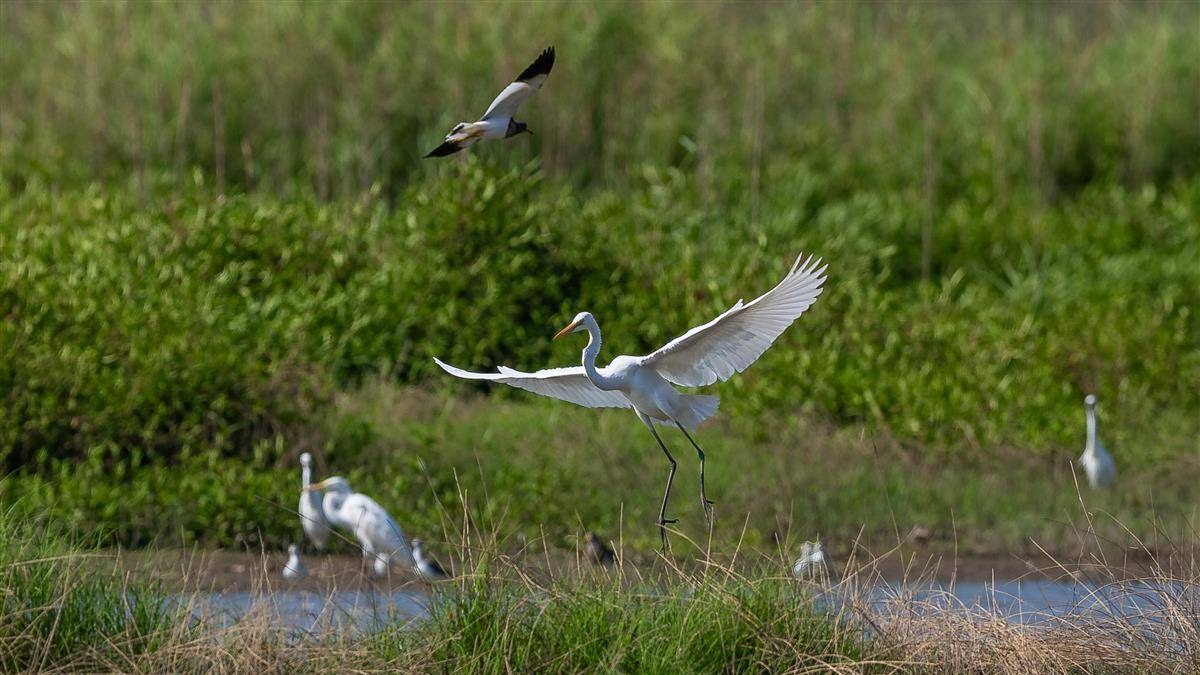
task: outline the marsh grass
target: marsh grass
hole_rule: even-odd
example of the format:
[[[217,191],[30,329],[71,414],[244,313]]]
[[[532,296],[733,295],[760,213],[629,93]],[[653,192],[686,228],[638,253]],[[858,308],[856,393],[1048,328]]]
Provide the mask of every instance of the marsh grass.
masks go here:
[[[907,556],[900,546],[875,556],[855,543],[849,555],[837,555],[829,573],[804,582],[787,576],[788,556],[765,556],[736,546],[718,554],[710,541],[678,539],[672,555],[643,557],[626,550],[617,531],[618,563],[612,568],[595,568],[580,557],[563,556],[541,538],[519,539],[502,528],[478,530],[468,508],[444,524],[448,539],[437,546],[457,576],[430,589],[429,613],[420,619],[348,630],[319,629],[311,633],[284,629],[273,620],[270,594],[284,589],[268,556],[249,571],[260,602],[245,615],[213,617],[205,612],[204,579],[186,579],[175,603],[142,604],[156,609],[146,617],[113,598],[164,597],[143,582],[127,578],[118,586],[97,585],[95,573],[64,575],[22,586],[11,582],[33,565],[95,561],[87,550],[61,546],[56,559],[22,559],[31,549],[9,548],[2,569],[6,605],[0,617],[0,651],[5,671],[223,672],[228,673],[320,672],[328,668],[366,672],[780,672],[913,673],[970,672],[1021,675],[1037,673],[1193,673],[1200,657],[1200,579],[1194,558],[1142,549],[1138,563],[1110,559],[1095,522],[1104,516],[1083,512],[1085,552],[1070,562],[1047,555],[1032,575],[1078,581],[1081,598],[1073,605],[1015,619],[998,608],[965,605],[946,587],[929,586],[937,571],[906,557],[909,567],[902,579],[884,578],[889,558]],[[46,630],[47,622],[27,623],[16,598],[33,598],[45,587],[55,587],[59,603],[43,602],[40,610],[64,630]],[[14,528],[5,533],[9,542],[30,540],[28,529]]]
[[[626,411],[582,410],[549,401],[449,395],[374,381],[334,398],[331,445],[314,449],[318,476],[339,474],[399,515],[406,532],[449,540],[443,524],[462,511],[462,494],[474,505],[472,517],[481,529],[504,526],[529,538],[545,537],[552,550],[571,550],[582,528],[611,534],[621,528],[630,552],[651,551],[658,545],[654,523],[666,473],[665,463],[641,424]],[[1030,540],[1042,542],[1056,555],[1074,556],[1082,547],[1075,471],[1076,447],[1061,448],[1045,459],[1003,446],[964,449],[963,456],[941,461],[928,460],[923,449],[864,428],[840,428],[810,417],[765,418],[752,430],[722,419],[700,430],[697,439],[706,449],[709,496],[718,502],[714,542],[769,554],[818,535],[832,542],[859,541],[883,551],[918,526],[931,529],[931,551],[946,552],[953,544],[964,554],[1038,554]],[[167,465],[117,469],[101,459],[62,465],[49,477],[16,474],[0,479],[0,498],[31,518],[49,518],[77,534],[107,533],[106,545],[179,548],[282,549],[300,536],[295,515],[299,465],[289,456],[275,467],[203,454]],[[1083,490],[1091,506],[1114,517],[1097,523],[1098,533],[1117,549],[1134,544],[1127,529],[1155,550],[1196,539],[1186,523],[1197,521],[1196,456],[1188,454],[1190,422],[1163,416],[1154,427],[1126,430],[1108,446],[1115,451],[1122,479],[1109,491]],[[709,536],[698,502],[698,463],[675,433],[664,436],[680,460],[671,506],[680,534],[699,540]],[[1124,447],[1161,448],[1157,462],[1139,465]]]
[[[163,595],[152,585],[134,582],[113,574],[93,574],[96,559],[110,557],[103,554],[88,555],[60,533],[42,523],[21,520],[13,510],[6,511],[0,523],[0,672],[85,669],[107,655],[139,656],[164,647],[175,617],[162,608]]]

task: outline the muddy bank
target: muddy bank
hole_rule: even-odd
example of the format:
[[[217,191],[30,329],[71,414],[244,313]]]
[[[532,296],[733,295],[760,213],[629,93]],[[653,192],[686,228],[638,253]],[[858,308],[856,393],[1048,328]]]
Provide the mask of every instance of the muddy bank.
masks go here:
[[[387,577],[376,577],[363,565],[361,556],[309,553],[303,557],[309,575],[292,581],[282,577],[286,551],[167,550],[146,551],[109,551],[89,556],[96,571],[112,570],[124,577],[160,583],[168,591],[234,592],[309,591],[319,593],[361,590],[427,589],[429,585],[407,570],[397,566]],[[1044,554],[1018,554],[962,555],[950,550],[924,549],[898,549],[882,553],[830,551],[832,577],[857,576],[864,579],[892,582],[936,581],[942,583],[1011,580],[1048,581],[1084,581],[1096,578],[1136,578],[1148,576],[1156,564],[1169,569],[1169,560],[1153,559],[1143,551],[1114,549],[1066,558]],[[514,572],[543,578],[597,573],[595,568],[571,551],[515,551],[501,558]],[[785,558],[742,554],[737,560],[713,559],[713,563],[768,575],[775,568],[787,575],[791,562]],[[631,577],[653,578],[667,567],[657,554],[627,554],[624,573]],[[677,556],[671,564],[687,571],[701,573],[707,563],[695,557]],[[442,563],[457,574],[463,570],[460,561],[445,553],[437,554]]]

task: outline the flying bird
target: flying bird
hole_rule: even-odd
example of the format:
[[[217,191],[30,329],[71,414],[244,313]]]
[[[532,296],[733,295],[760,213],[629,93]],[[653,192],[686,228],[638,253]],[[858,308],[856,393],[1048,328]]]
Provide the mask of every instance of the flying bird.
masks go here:
[[[531,133],[525,122],[515,121],[514,116],[519,106],[542,86],[554,65],[555,57],[554,46],[546,49],[510,84],[494,99],[482,117],[477,122],[461,122],[455,125],[445,137],[441,144],[424,157],[438,157],[450,155],[465,149],[483,139],[494,139],[507,138],[523,133]]]
[[[418,574],[427,581],[433,582],[446,579],[450,576],[440,564],[431,556],[427,555],[424,549],[422,540],[414,538],[412,541],[412,555],[415,565],[414,567]]]
[[[306,492],[321,490],[325,492],[322,504],[325,515],[333,525],[351,532],[358,542],[365,560],[370,561],[376,575],[383,576],[391,565],[398,561],[407,567],[413,567],[414,563],[411,549],[406,538],[397,523],[383,507],[365,494],[354,492],[345,478],[334,476],[305,488]]]
[[[818,576],[828,572],[827,559],[823,545],[820,541],[813,542],[807,541],[801,545],[801,554],[794,564],[792,570],[794,576],[801,578]]]
[[[288,545],[288,558],[282,570],[282,574],[286,579],[293,580],[307,576],[307,571],[299,556],[298,547],[294,544]]]
[[[1101,443],[1097,440],[1096,425],[1096,397],[1090,394],[1085,397],[1086,437],[1085,449],[1078,462],[1085,472],[1090,486],[1097,489],[1110,487],[1116,480],[1116,467],[1112,457]]]
[[[327,545],[331,535],[330,525],[323,510],[321,492],[305,490],[311,484],[312,470],[312,455],[306,452],[300,455],[302,470],[302,490],[300,496],[298,511],[300,515],[303,530],[308,538],[318,550],[323,550]]]
[[[547,369],[529,373],[501,366],[496,374],[466,371],[434,359],[442,369],[458,378],[499,382],[538,394],[590,407],[632,408],[654,437],[670,465],[658,519],[663,548],[667,547],[666,525],[677,521],[667,519],[665,515],[677,463],[653,425],[676,425],[696,450],[700,463],[700,499],[706,516],[711,522],[711,501],[706,498],[704,483],[704,452],[688,432],[717,412],[718,397],[680,393],[672,386],[701,387],[726,379],[750,366],[820,295],[826,267],[819,259],[799,257],[780,284],[747,304],[740,300],[714,320],[692,329],[647,356],[617,356],[604,368],[595,363],[601,347],[601,330],[590,312],[581,312],[553,337],[586,331],[590,338],[582,353],[582,366]]]

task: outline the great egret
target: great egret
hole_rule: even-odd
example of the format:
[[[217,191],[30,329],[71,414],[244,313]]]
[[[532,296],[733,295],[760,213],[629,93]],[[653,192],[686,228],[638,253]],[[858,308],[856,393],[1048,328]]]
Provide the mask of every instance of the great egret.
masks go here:
[[[425,157],[439,157],[456,153],[483,139],[508,138],[525,132],[532,133],[524,122],[515,121],[513,117],[521,103],[539,89],[547,78],[554,64],[555,52],[552,45],[545,50],[510,84],[494,99],[481,119],[473,123],[459,122],[445,137],[442,143]]]
[[[447,373],[465,379],[494,381],[588,407],[632,408],[654,437],[670,465],[658,520],[663,547],[667,546],[666,524],[677,522],[664,516],[677,463],[655,429],[653,424],[675,424],[696,450],[700,463],[700,499],[706,516],[711,522],[711,501],[706,498],[704,483],[704,452],[688,432],[718,411],[717,396],[681,394],[671,384],[696,388],[724,380],[752,365],[789,325],[814,303],[821,293],[827,267],[811,256],[806,261],[801,254],[780,284],[747,304],[740,301],[712,321],[692,329],[647,356],[616,356],[607,367],[598,368],[595,363],[601,347],[601,330],[590,312],[581,312],[553,338],[586,330],[590,338],[582,353],[582,366],[547,369],[529,373],[501,366],[498,373],[469,372],[433,359]]]
[[[795,562],[792,569],[794,576],[801,578],[820,575],[827,572],[827,560],[823,545],[820,541],[813,542],[807,541],[802,544],[800,557]]]
[[[599,566],[605,566],[612,565],[615,561],[615,554],[612,548],[602,540],[599,536],[589,530],[584,536],[584,549],[585,557],[592,563]]]
[[[397,523],[376,501],[361,493],[353,492],[345,478],[334,476],[304,488],[308,492],[321,490],[325,492],[322,505],[325,514],[332,525],[351,531],[363,551],[364,558],[372,560],[375,574],[382,576],[391,564],[398,561],[410,568],[414,565],[412,553],[407,540]]]
[[[282,574],[286,579],[293,580],[301,578],[307,575],[307,570],[300,558],[298,548],[295,544],[288,545],[288,558],[282,570]]]
[[[1116,476],[1116,468],[1112,457],[1104,447],[1097,439],[1096,426],[1096,396],[1089,394],[1085,398],[1086,434],[1086,442],[1084,451],[1078,461],[1086,473],[1090,487],[1099,489],[1109,487],[1114,483]]]
[[[424,549],[422,540],[414,538],[412,541],[412,557],[414,561],[416,570],[425,580],[430,582],[443,580],[449,578],[449,574],[444,569],[434,558],[426,554]]]
[[[300,455],[302,470],[302,490],[300,495],[298,511],[300,515],[303,530],[308,538],[318,550],[323,550],[327,545],[331,535],[329,523],[324,513],[322,503],[322,496],[320,492],[306,490],[311,483],[312,467],[312,455],[306,452]]]

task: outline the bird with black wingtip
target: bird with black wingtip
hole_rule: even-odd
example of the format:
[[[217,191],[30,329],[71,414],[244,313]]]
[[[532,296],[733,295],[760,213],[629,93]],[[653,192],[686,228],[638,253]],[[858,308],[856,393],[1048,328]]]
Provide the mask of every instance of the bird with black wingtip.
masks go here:
[[[523,72],[494,99],[482,117],[477,122],[461,122],[455,125],[445,137],[441,144],[424,157],[440,157],[450,155],[465,149],[484,139],[495,139],[508,138],[524,133],[533,133],[525,123],[514,119],[518,107],[542,86],[554,65],[555,57],[554,47],[550,46],[543,51]]]

